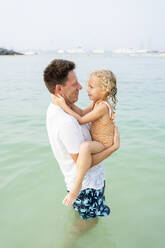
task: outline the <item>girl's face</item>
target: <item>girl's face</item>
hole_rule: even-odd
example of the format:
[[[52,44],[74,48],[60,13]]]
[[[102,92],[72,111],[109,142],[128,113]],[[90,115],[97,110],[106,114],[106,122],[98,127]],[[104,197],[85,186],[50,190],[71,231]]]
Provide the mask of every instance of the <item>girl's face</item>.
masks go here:
[[[98,81],[98,78],[95,76],[91,76],[89,79],[88,83],[88,87],[87,90],[89,98],[93,101],[104,100],[106,99],[107,91],[102,87],[100,85]]]

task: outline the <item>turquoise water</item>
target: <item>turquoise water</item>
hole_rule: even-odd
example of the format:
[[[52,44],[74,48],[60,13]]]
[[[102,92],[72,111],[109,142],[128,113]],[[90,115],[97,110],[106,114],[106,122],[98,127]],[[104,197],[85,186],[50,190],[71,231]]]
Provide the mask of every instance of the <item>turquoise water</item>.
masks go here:
[[[42,80],[42,72],[49,62],[58,55],[52,54],[45,54],[36,56],[10,57],[0,57],[0,76],[1,88],[0,97],[1,129],[0,138],[1,142],[0,159],[0,246],[4,248],[51,248],[74,247],[79,248],[83,247],[108,248],[147,248],[164,247],[165,213],[164,215],[165,203],[164,197],[165,191],[165,182],[164,178],[165,172],[165,117],[164,113],[165,105],[164,97],[165,93],[165,58],[135,57],[71,56],[64,57],[77,63],[77,75],[84,88],[80,93],[78,105],[84,107],[89,103],[86,91],[86,80],[90,71],[100,68],[109,68],[116,74],[118,82],[118,95],[119,101],[116,116],[118,125],[121,135],[121,148],[105,161],[106,177],[106,201],[111,207],[111,216],[104,218],[100,218],[96,226],[83,234],[73,233],[78,219],[74,214],[72,208],[63,206],[61,202],[66,193],[63,177],[51,152],[47,136],[45,124],[45,114],[50,98]]]

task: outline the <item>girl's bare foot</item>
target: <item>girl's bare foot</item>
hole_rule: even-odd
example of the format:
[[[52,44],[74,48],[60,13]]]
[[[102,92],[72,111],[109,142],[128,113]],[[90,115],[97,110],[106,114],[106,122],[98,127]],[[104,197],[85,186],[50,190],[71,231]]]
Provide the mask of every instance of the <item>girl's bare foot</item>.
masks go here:
[[[81,186],[77,187],[74,187],[65,197],[63,201],[63,204],[67,206],[72,205],[76,200],[80,191],[81,187]]]

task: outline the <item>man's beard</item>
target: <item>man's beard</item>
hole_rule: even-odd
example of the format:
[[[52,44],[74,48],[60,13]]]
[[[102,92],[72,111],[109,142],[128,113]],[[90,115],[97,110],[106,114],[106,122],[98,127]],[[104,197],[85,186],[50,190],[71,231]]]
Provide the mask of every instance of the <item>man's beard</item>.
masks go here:
[[[72,101],[68,98],[65,96],[63,96],[67,105],[71,106],[72,105],[78,100],[78,94],[76,100],[73,101],[72,99]]]

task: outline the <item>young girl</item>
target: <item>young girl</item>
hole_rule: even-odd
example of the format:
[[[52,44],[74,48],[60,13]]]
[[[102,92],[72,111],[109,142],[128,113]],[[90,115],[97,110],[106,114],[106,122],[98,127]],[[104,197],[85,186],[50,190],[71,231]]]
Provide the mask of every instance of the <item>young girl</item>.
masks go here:
[[[88,83],[88,88],[87,90],[89,98],[94,102],[85,110],[89,109],[88,110],[84,116],[83,111],[74,105],[73,104],[72,109],[66,104],[64,98],[59,95],[54,98],[54,103],[58,105],[66,112],[71,115],[75,117],[80,124],[83,124],[91,122],[91,130],[92,141],[83,142],[80,146],[79,154],[76,162],[77,168],[77,174],[75,182],[73,187],[63,200],[63,205],[72,205],[76,199],[79,193],[82,186],[82,182],[85,175],[87,171],[91,166],[92,160],[92,154],[100,152],[113,144],[114,126],[113,119],[114,121],[114,112],[117,101],[116,96],[117,90],[116,79],[112,71],[106,70],[97,70],[91,74]],[[108,100],[109,98],[112,102],[112,106]]]

